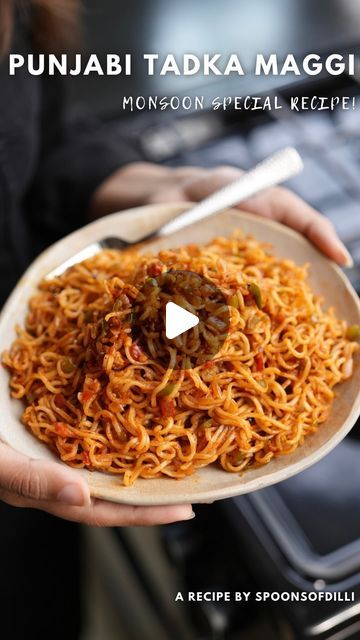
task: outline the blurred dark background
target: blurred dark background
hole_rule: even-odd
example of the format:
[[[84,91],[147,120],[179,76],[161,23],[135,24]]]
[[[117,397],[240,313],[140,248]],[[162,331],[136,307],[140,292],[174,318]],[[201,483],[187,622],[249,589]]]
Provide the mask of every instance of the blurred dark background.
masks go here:
[[[360,52],[360,0],[190,0],[104,1],[87,0],[85,11],[86,50],[104,58],[107,53],[132,53],[135,63],[132,77],[74,77],[68,79],[69,98],[73,106],[115,122],[146,159],[171,165],[186,164],[209,166],[229,164],[246,168],[277,149],[289,144],[295,145],[305,160],[305,171],[288,185],[332,220],[355,258],[355,268],[347,272],[355,287],[360,291],[360,76],[271,77],[215,78],[146,77],[140,61],[142,52],[173,53],[237,53],[248,69],[257,53],[276,52],[280,58],[291,52],[301,58],[307,53]],[[195,506],[197,518],[189,523],[148,530],[86,531],[88,574],[85,590],[88,623],[83,640],[141,639],[269,639],[316,638],[337,640],[360,639],[360,549],[359,446],[358,425],[334,452],[311,469],[284,483],[257,493],[211,505]],[[267,94],[276,95],[284,108],[279,113],[234,111],[201,113],[161,112],[123,114],[121,107],[123,95],[197,95],[213,96],[256,95]],[[179,590],[245,590],[356,591],[355,603],[260,605],[174,604],[174,594]],[[359,96],[359,107],[355,110],[292,113],[288,107],[289,95]]]
[[[275,51],[280,59],[291,52],[301,57],[307,53],[335,52],[353,47],[359,44],[360,21],[359,4],[357,0],[266,0],[224,0],[220,3],[216,0],[154,0],[126,2],[122,0],[86,0],[84,13],[86,38],[86,50],[104,59],[107,53],[132,53],[135,65],[132,77],[69,77],[72,98],[77,101],[86,100],[89,108],[96,112],[115,111],[120,107],[122,95],[152,95],[190,94],[194,92],[210,91],[215,95],[245,95],[253,92],[257,94],[288,83],[290,78],[252,77],[248,75],[239,79],[212,77],[175,77],[170,74],[164,77],[147,77],[141,62],[142,53],[159,53],[160,61],[168,52],[180,57],[184,53],[238,53],[245,67],[250,69],[258,52],[268,54]]]

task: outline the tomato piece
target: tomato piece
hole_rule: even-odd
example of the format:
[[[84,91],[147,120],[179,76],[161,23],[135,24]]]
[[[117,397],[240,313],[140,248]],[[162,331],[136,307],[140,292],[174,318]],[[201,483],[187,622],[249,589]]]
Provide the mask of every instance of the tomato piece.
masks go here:
[[[86,376],[84,384],[83,391],[78,394],[78,398],[81,403],[85,404],[93,400],[93,398],[97,396],[101,389],[101,385],[98,379],[91,378],[90,376]]]
[[[83,403],[86,403],[92,400],[95,394],[94,392],[88,389],[86,389],[82,392],[81,397],[81,399]]]
[[[202,365],[204,369],[208,370],[215,369],[215,366],[212,360],[208,360]]]
[[[158,402],[161,414],[164,417],[174,417],[176,412],[176,408],[175,401],[171,398],[166,397],[168,396],[162,396],[158,398]]]
[[[274,319],[277,324],[281,324],[285,319],[286,316],[285,315],[281,310],[279,313],[277,313]]]
[[[147,272],[149,276],[156,278],[158,276],[162,273],[162,265],[159,263],[153,263],[147,268]]]
[[[71,430],[69,427],[69,425],[63,422],[55,422],[54,426],[57,434],[62,437],[70,437],[72,434]]]
[[[254,360],[255,360],[256,370],[260,372],[264,370],[264,361],[262,353],[257,353],[259,354],[256,354]]]
[[[56,394],[54,399],[55,401],[56,406],[59,408],[64,408],[65,406],[65,398],[63,394],[61,393],[57,393],[59,394]]]

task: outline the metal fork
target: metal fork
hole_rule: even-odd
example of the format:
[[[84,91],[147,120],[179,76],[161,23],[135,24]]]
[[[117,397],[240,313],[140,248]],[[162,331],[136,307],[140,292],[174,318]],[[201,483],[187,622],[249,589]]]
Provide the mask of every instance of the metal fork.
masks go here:
[[[70,267],[79,262],[91,257],[103,249],[113,249],[122,250],[153,239],[166,236],[195,223],[233,205],[237,204],[267,188],[280,183],[298,174],[303,168],[303,162],[295,148],[288,147],[265,159],[249,171],[242,174],[240,178],[219,190],[170,221],[166,223],[160,228],[134,241],[128,241],[119,237],[106,237],[90,244],[54,269],[47,274],[45,279],[50,280],[60,275]]]

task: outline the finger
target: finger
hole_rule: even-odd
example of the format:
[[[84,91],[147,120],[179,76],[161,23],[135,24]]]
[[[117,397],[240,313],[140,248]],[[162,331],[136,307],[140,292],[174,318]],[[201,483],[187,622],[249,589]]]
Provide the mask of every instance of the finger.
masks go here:
[[[336,262],[341,265],[349,267],[353,267],[353,261],[351,256],[339,238],[335,229],[331,222],[320,214],[317,218],[309,221],[305,230],[305,234],[311,242],[317,246],[325,255],[327,255]]]
[[[186,197],[191,201],[199,201],[205,198],[214,192],[239,178],[243,172],[235,167],[219,167],[215,169],[206,171],[201,174],[187,180],[183,188]]]
[[[145,526],[166,524],[189,519],[193,517],[191,505],[151,506],[147,507],[119,504],[101,500],[93,499],[91,506],[80,509],[75,507],[67,508],[56,504],[54,514],[68,519],[72,519],[93,526]]]
[[[338,263],[345,266],[352,266],[352,259],[348,251],[339,238],[333,224],[324,216],[310,206],[299,197],[286,189],[280,188],[272,188],[259,195],[249,199],[241,204],[241,207],[251,212],[268,217],[284,224],[296,230],[305,236],[325,254]]]
[[[242,202],[240,207],[249,211],[281,222],[303,234],[324,253],[339,264],[350,267],[353,263],[351,256],[339,238],[331,222],[290,191],[280,188],[272,188],[255,197]],[[222,187],[239,178],[242,171],[233,167],[220,167],[186,183],[186,195],[190,200],[199,201]]]
[[[40,509],[61,518],[93,526],[105,527],[110,526],[147,526],[167,524],[190,519],[195,517],[190,504],[146,507],[119,504],[96,499],[92,499],[90,505],[82,507],[68,506],[57,501],[38,501],[30,499],[21,498],[12,493],[2,492],[0,498],[12,505],[30,508]]]
[[[29,499],[40,504],[43,501],[58,501],[68,505],[75,505],[82,506],[90,503],[90,494],[88,485],[78,472],[55,462],[31,459],[17,452],[7,445],[0,443],[0,487],[3,492],[14,495],[14,499]]]

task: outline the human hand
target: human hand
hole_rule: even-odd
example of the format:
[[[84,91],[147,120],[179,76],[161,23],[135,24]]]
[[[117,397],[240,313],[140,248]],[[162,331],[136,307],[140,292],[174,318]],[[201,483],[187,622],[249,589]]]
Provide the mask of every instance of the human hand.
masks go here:
[[[91,204],[90,213],[93,218],[121,209],[153,203],[190,201],[197,202],[229,183],[239,178],[242,172],[234,167],[220,167],[213,169],[204,169],[196,167],[182,167],[174,169],[148,163],[134,163],[124,167],[110,176],[96,191]],[[326,255],[342,266],[351,266],[352,260],[346,248],[340,240],[332,223],[291,191],[282,187],[273,187],[241,203],[239,208],[282,223],[300,232],[305,236]]]
[[[353,263],[352,258],[338,236],[335,228],[330,220],[307,204],[304,200],[288,189],[281,187],[272,187],[242,202],[238,208],[282,223],[299,232],[306,237],[326,255],[339,264],[350,267]],[[198,202],[227,184],[236,180],[242,174],[238,169],[230,167],[220,167],[186,182],[184,189],[187,199]]]
[[[191,505],[179,505],[144,507],[118,504],[102,500],[90,498],[89,488],[84,478],[75,470],[55,462],[31,459],[17,452],[7,445],[0,442],[0,500],[14,506],[39,509],[68,520],[79,522],[94,526],[121,526],[154,525],[165,524],[177,521],[191,519],[192,515]]]

